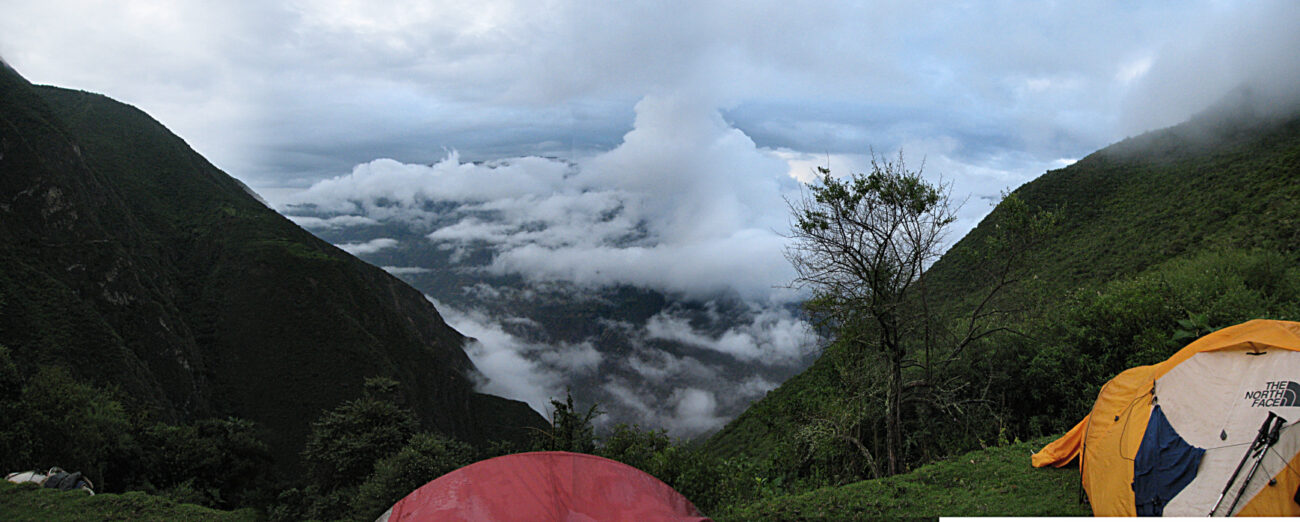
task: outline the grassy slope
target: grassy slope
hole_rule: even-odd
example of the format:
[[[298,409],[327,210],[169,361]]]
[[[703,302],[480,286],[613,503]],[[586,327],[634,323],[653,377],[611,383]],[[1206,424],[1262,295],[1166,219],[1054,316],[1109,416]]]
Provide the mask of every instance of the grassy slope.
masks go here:
[[[190,504],[181,504],[165,498],[137,492],[89,496],[79,492],[66,492],[41,488],[33,484],[14,484],[0,480],[0,512],[5,520],[14,522],[29,521],[78,521],[113,520],[199,522],[251,522],[257,520],[256,513],[250,509],[229,512],[221,511]]]
[[[1043,438],[973,452],[924,466],[908,473],[878,480],[867,480],[839,487],[828,487],[801,494],[773,498],[737,509],[731,515],[717,520],[755,521],[834,520],[954,516],[1091,516],[1088,504],[1078,502],[1078,468],[1038,469],[1029,467],[1029,455],[1053,439]]]
[[[1015,191],[1028,204],[1060,214],[1059,230],[1030,256],[1037,293],[1049,303],[1071,289],[1101,284],[1204,249],[1260,247],[1285,252],[1294,260],[1300,252],[1300,118],[1236,121],[1223,116],[1234,112],[1231,107],[1218,109],[1184,124],[1132,138],[1092,154],[1068,168],[1051,171]],[[706,442],[706,450],[722,456],[771,455],[801,424],[801,416],[822,406],[839,384],[825,355],[809,369],[775,389]],[[993,230],[1000,216],[997,208],[978,227],[960,241],[929,271],[933,302],[960,303],[972,299],[979,289],[967,286],[972,261],[969,252]]]
[[[1050,290],[1064,290],[1133,275],[1156,264],[1206,249],[1257,248],[1294,252],[1300,247],[1300,129],[1300,119],[1228,121],[1206,115],[1174,127],[1132,138],[1098,151],[1064,169],[1049,172],[1014,191],[1029,204],[1054,211],[1061,217],[1058,232],[1039,247],[1033,260],[1033,270]],[[936,295],[960,297],[975,290],[962,284],[971,262],[968,253],[990,233],[1001,215],[997,209],[935,265],[929,274]]]

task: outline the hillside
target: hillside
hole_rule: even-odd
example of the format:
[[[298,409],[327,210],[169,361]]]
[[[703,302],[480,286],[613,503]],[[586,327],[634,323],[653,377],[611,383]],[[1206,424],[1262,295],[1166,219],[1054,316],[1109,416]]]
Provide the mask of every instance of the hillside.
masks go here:
[[[32,375],[42,366],[66,367],[75,379],[122,392],[135,412],[169,422],[235,415],[256,422],[280,464],[293,464],[311,423],[321,411],[361,395],[363,379],[379,375],[399,380],[402,394],[425,427],[473,441],[519,435],[509,428],[544,425],[544,420],[522,403],[476,394],[470,377],[474,369],[462,348],[465,338],[448,326],[422,294],[393,277],[312,236],[262,204],[247,188],[215,167],[143,112],[100,95],[51,87],[34,87],[6,66],[0,70],[0,300],[0,345],[8,346],[20,375]]]
[[[944,516],[999,516],[1073,517],[1090,516],[1089,505],[1080,501],[1077,468],[1030,468],[1026,464],[1030,453],[1052,439],[1043,438],[974,451],[919,468],[911,472],[882,479],[862,481],[839,487],[827,487],[803,493],[772,497],[734,510],[719,521],[871,520],[909,518],[936,518]]]
[[[1031,208],[1055,212],[1058,221],[1051,235],[1028,252],[1024,284],[1011,297],[1022,314],[1009,326],[1025,335],[991,338],[948,377],[983,389],[978,427],[956,426],[916,437],[954,436],[947,452],[1002,434],[1027,438],[1061,430],[1082,416],[1102,381],[1125,367],[1159,361],[1180,346],[1180,329],[1189,334],[1255,317],[1279,317],[1295,313],[1297,264],[1300,241],[1300,117],[1263,117],[1250,106],[1248,96],[1240,94],[1183,124],[1121,141],[1062,169],[1050,171],[1013,192]],[[845,350],[833,345],[809,369],[770,392],[708,441],[704,447],[716,455],[756,457],[772,461],[776,469],[798,476],[824,474],[830,463],[846,461],[845,453],[811,448],[810,420],[832,418],[841,412]],[[993,233],[1006,211],[1002,204],[929,269],[925,276],[931,301],[953,311],[969,304],[979,295],[976,251]],[[937,456],[921,442],[916,450],[921,461]],[[859,425],[856,437],[870,437],[870,431]],[[832,473],[831,482],[847,478]]]
[[[1257,248],[1295,252],[1300,248],[1300,185],[1300,118],[1260,117],[1239,93],[1183,124],[1130,138],[1096,152],[1063,169],[1050,171],[1014,191],[1034,207],[1054,210],[1061,217],[1057,234],[1039,246],[1033,257],[1033,270],[1050,290],[1058,291],[1133,275],[1164,261],[1208,249]],[[990,234],[1002,215],[997,208],[981,224],[952,248],[929,272],[933,287],[943,296],[961,296],[973,290],[961,284],[971,266],[970,251]]]

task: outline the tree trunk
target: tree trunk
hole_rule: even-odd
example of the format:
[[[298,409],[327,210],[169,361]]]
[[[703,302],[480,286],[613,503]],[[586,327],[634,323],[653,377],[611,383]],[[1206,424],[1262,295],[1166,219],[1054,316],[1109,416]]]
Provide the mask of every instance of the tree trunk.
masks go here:
[[[888,472],[891,476],[901,472],[903,465],[902,414],[902,351],[896,347],[889,347],[890,374],[888,395],[887,420]]]

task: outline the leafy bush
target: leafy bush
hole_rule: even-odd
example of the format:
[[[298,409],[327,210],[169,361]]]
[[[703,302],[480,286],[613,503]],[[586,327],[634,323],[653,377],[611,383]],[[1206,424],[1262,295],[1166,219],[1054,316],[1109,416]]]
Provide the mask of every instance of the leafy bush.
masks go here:
[[[144,429],[139,438],[148,481],[165,495],[178,501],[226,509],[243,505],[264,484],[271,461],[269,449],[257,436],[254,423],[242,419],[231,418],[227,419],[208,419],[185,425],[170,425],[159,423]]]
[[[594,403],[585,413],[580,413],[575,406],[571,393],[567,393],[564,403],[554,399],[549,400],[553,409],[551,417],[551,426],[549,430],[535,434],[532,446],[535,451],[565,451],[581,453],[595,453],[596,443],[592,419],[603,414]]]
[[[21,376],[11,358],[10,352],[7,347],[0,345],[0,419],[7,419],[0,426],[0,470],[10,470],[23,469],[31,465],[29,456],[31,443],[29,433],[23,429],[19,421],[25,417],[25,404],[21,402],[23,384]]]
[[[346,403],[326,413],[312,425],[312,430],[302,455],[311,472],[313,483],[327,489],[360,484],[370,473],[376,461],[398,452],[416,431],[417,423],[413,413],[390,402],[369,397],[364,397]]]
[[[111,394],[75,380],[66,369],[59,367],[43,367],[22,387],[18,417],[8,419],[9,429],[27,433],[20,455],[26,458],[16,469],[42,469],[55,466],[82,472],[98,487],[113,490],[115,486],[104,473],[117,456],[127,452],[133,444],[129,419],[121,403],[111,398]]]
[[[1063,431],[1088,412],[1102,384],[1126,368],[1161,362],[1190,342],[1214,330],[1256,318],[1296,319],[1300,310],[1300,270],[1282,253],[1258,250],[1209,251],[1165,262],[1133,277],[1116,280],[1096,288],[1079,289],[1037,319],[1020,327],[1033,337],[1013,338],[998,350],[1004,371],[997,384],[1010,418],[1017,419],[1016,435],[1024,438]]]
[[[406,446],[396,454],[381,460],[375,464],[373,473],[359,488],[355,499],[352,503],[352,511],[360,520],[372,520],[393,504],[414,490],[434,479],[471,463],[475,460],[475,450],[468,444],[428,432],[414,435]]]
[[[603,457],[618,461],[639,469],[646,470],[653,464],[656,455],[673,444],[664,430],[644,430],[636,425],[618,424],[602,440],[601,448],[596,453]]]

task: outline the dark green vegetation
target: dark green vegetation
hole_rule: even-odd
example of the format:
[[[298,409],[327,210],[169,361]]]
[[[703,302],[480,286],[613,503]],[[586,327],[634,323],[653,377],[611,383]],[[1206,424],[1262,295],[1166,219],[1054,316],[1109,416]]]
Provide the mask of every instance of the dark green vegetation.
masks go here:
[[[76,522],[92,520],[119,520],[173,522],[250,522],[258,520],[257,513],[250,508],[232,512],[221,511],[191,504],[184,504],[165,498],[138,492],[119,494],[103,494],[92,496],[77,491],[66,492],[42,488],[33,484],[14,484],[0,480],[0,511],[6,521],[21,522],[63,522]]]
[[[906,474],[835,488],[824,488],[798,494],[782,495],[746,472],[753,470],[724,465],[670,442],[662,433],[621,426],[603,441],[599,454],[637,466],[673,482],[692,499],[718,492],[747,495],[725,499],[736,505],[714,506],[704,511],[717,520],[830,520],[971,515],[992,516],[1087,516],[1087,505],[1078,502],[1077,468],[1035,470],[1024,466],[1026,455],[1050,439],[1043,439],[972,452],[929,465]],[[64,520],[250,521],[260,519],[252,509],[224,512],[137,492],[89,496],[76,492],[62,492],[0,481],[0,510],[9,521]],[[448,449],[446,441],[430,436],[417,436],[409,447],[376,467],[376,480],[368,481],[354,501],[368,515],[355,517],[359,520],[371,520],[393,503],[381,490],[408,492],[421,484],[399,484],[408,476],[425,472],[434,476],[468,458]],[[682,485],[704,486],[718,477],[725,480],[702,491],[685,490]],[[751,502],[758,495],[765,495],[761,501]]]
[[[278,489],[302,482],[300,455],[321,412],[362,398],[366,378],[385,378],[412,422],[401,435],[430,432],[481,445],[525,442],[530,428],[545,427],[545,421],[523,403],[474,393],[464,337],[447,326],[420,292],[302,230],[258,201],[242,184],[218,170],[144,112],[96,94],[30,85],[8,66],[0,67],[0,347],[0,471],[40,469],[55,465],[85,472],[101,491],[143,490],[226,508],[274,501]]]
[[[326,412],[312,424],[312,432],[302,453],[309,472],[306,483],[281,491],[268,510],[271,520],[373,520],[397,501],[427,481],[483,458],[527,448],[521,443],[506,441],[485,445],[482,450],[434,432],[419,432],[415,415],[398,392],[398,382],[385,378],[372,378],[366,380],[364,396],[344,403]]]
[[[1300,118],[1260,117],[1238,98],[1181,125],[1123,141],[1022,186],[927,271],[922,281],[941,318],[929,331],[959,330],[961,317],[988,295],[986,252],[1018,212],[1049,212],[1055,217],[1049,234],[1025,251],[1025,269],[1012,289],[991,303],[1002,311],[993,326],[1001,330],[968,348],[951,368],[924,377],[913,368],[902,381],[944,386],[967,402],[960,412],[903,406],[904,455],[909,468],[999,441],[1034,438],[1064,431],[1086,414],[1101,384],[1124,368],[1161,361],[1199,335],[1253,318],[1300,320]],[[885,396],[870,384],[886,380],[843,342],[844,330],[830,332],[838,338],[812,367],[770,393],[704,444],[712,455],[751,460],[771,481],[794,485],[790,492],[851,483],[871,476],[869,463],[853,440],[880,456],[887,438],[879,416]],[[883,487],[871,482],[815,493],[804,506],[811,509]],[[956,508],[946,514],[980,514]]]

